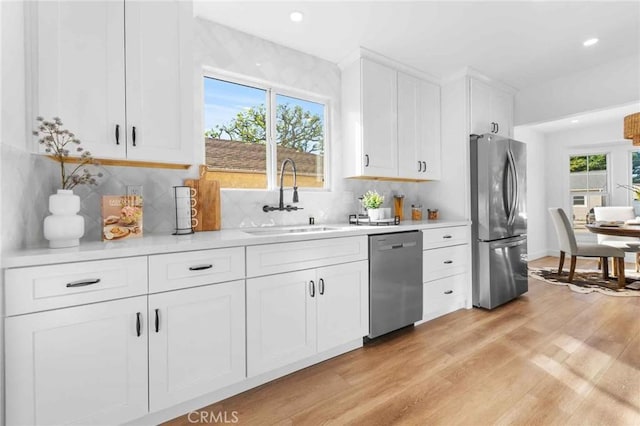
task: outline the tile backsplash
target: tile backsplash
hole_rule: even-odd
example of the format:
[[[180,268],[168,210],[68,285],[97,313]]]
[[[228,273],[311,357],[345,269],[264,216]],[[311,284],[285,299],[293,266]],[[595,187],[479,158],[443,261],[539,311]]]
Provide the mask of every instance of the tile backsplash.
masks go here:
[[[356,210],[356,198],[371,188],[386,196],[385,206],[392,207],[392,194],[405,194],[405,218],[411,203],[421,202],[421,184],[355,180],[343,180],[344,191],[301,191],[299,206],[304,209],[294,212],[277,212],[263,213],[262,206],[266,204],[273,205],[278,203],[278,191],[221,190],[222,229],[275,225],[292,225],[308,223],[309,217],[313,216],[316,224],[337,223],[346,223],[348,215]],[[48,213],[48,196],[58,189],[59,173],[58,164],[47,158],[3,145],[2,150],[3,165],[2,169],[3,223],[2,248],[7,251],[28,247],[47,246],[43,234],[42,223]],[[101,217],[101,196],[125,194],[127,185],[143,185],[145,234],[160,234],[173,232],[175,224],[175,212],[172,186],[183,185],[183,179],[192,177],[192,171],[123,167],[99,166],[103,176],[96,187],[80,186],[73,191],[81,198],[81,214],[85,220],[85,235],[83,241],[100,241]],[[292,191],[285,189],[285,201],[290,200]]]

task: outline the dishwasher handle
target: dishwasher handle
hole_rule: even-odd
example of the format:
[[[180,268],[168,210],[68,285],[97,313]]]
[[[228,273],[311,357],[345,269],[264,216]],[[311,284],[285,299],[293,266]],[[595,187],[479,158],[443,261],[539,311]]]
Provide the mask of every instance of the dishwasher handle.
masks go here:
[[[414,247],[418,244],[414,241],[410,241],[412,242],[408,242],[393,244],[383,245],[378,247],[378,251],[383,251],[397,249]]]

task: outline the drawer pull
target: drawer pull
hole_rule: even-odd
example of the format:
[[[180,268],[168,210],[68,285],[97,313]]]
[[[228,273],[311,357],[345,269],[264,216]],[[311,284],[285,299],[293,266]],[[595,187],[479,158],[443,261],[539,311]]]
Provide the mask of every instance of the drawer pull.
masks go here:
[[[67,288],[82,287],[99,283],[102,280],[98,278],[97,279],[83,280],[67,283],[66,286]]]
[[[454,262],[451,260],[447,260],[442,263],[446,264],[451,264]]]
[[[320,295],[324,295],[325,287],[324,283],[324,279],[322,278],[320,278],[319,283],[319,293]]]
[[[315,297],[315,284],[313,280],[310,280],[309,285],[310,298],[311,297]]]
[[[155,332],[158,333],[159,331],[159,309],[155,309]]]
[[[214,266],[212,264],[209,264],[205,265],[201,265],[189,267],[189,270],[192,271],[198,271],[203,270],[210,269]]]
[[[452,294],[453,292],[453,290],[448,290],[443,293],[445,294]]]
[[[140,337],[141,335],[141,314],[142,313],[138,312],[136,314],[136,331],[137,337]]]
[[[451,239],[452,237],[452,236],[448,234],[446,235],[445,235],[441,238],[446,239]]]

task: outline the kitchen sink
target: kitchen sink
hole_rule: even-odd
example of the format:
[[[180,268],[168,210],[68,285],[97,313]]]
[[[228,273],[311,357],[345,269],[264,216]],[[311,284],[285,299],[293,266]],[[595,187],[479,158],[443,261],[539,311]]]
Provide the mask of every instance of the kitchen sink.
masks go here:
[[[270,227],[246,229],[241,231],[249,234],[258,236],[275,235],[284,235],[316,233],[338,231],[342,229],[338,227],[314,226],[303,226],[301,227]]]

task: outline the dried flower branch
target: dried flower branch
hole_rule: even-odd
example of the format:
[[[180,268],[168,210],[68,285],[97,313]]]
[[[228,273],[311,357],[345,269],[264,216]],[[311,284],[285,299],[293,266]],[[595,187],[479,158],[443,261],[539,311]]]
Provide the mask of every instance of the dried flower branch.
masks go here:
[[[61,184],[62,189],[72,189],[78,185],[97,185],[96,177],[102,177],[102,173],[93,174],[84,166],[91,165],[100,165],[97,161],[92,158],[91,153],[80,146],[81,142],[75,135],[67,129],[62,128],[63,124],[60,118],[55,117],[50,121],[46,120],[42,117],[35,118],[39,123],[37,130],[33,130],[33,135],[39,137],[39,144],[44,146],[45,152],[49,154],[60,163],[61,171]],[[79,154],[79,164],[68,174],[64,163],[70,156],[71,151]]]

